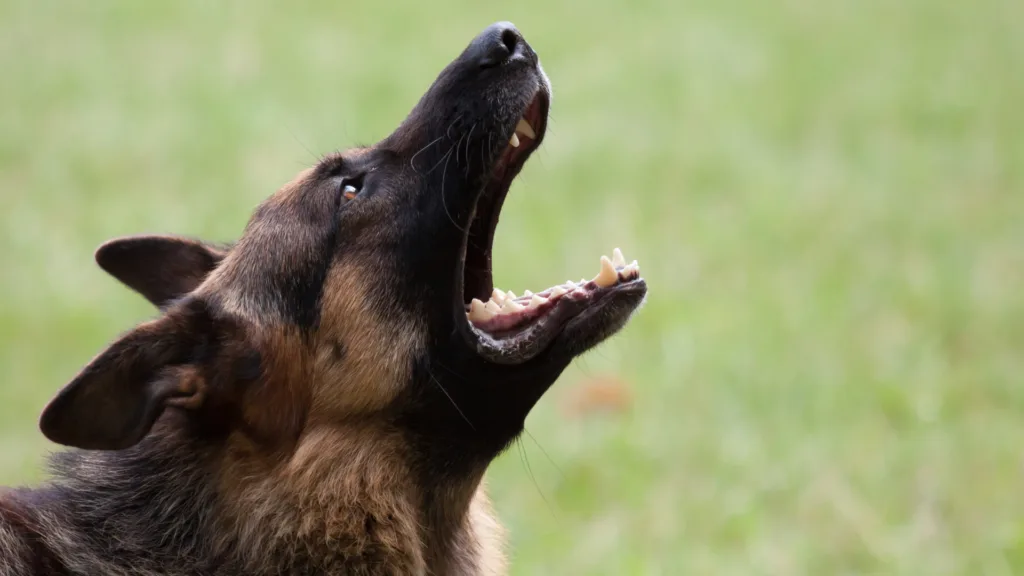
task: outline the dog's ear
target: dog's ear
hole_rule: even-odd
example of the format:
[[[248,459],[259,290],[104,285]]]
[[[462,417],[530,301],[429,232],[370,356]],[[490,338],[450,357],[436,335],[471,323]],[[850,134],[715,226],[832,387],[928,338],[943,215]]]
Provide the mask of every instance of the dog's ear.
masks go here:
[[[171,236],[144,235],[118,238],[108,241],[99,247],[95,254],[96,261],[101,268],[163,310],[172,302],[193,291],[226,256],[228,249],[188,238]]]
[[[207,391],[202,362],[214,353],[215,344],[223,338],[205,305],[197,300],[178,304],[157,320],[144,323],[121,337],[95,358],[51,400],[42,413],[39,426],[45,436],[56,443],[79,448],[112,450],[130,447],[143,439],[168,404],[188,409],[201,406]]]

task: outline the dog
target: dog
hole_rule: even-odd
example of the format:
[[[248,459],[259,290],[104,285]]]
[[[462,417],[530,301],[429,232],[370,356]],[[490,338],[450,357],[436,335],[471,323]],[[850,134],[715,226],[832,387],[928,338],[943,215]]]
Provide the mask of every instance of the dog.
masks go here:
[[[593,279],[516,296],[492,286],[491,249],[500,211],[510,184],[544,138],[551,92],[537,55],[511,23],[489,26],[444,70],[394,132],[374,145],[327,156],[257,206],[238,241],[224,246],[176,236],[133,236],[110,240],[95,253],[100,267],[159,307],[159,316],[126,332],[91,360],[47,405],[40,416],[41,432],[67,449],[52,456],[52,480],[37,489],[9,489],[0,496],[0,574],[7,575],[250,575],[505,574],[502,530],[485,495],[484,475],[489,463],[518,437],[530,410],[573,359],[617,332],[646,299],[647,284],[617,248]]]

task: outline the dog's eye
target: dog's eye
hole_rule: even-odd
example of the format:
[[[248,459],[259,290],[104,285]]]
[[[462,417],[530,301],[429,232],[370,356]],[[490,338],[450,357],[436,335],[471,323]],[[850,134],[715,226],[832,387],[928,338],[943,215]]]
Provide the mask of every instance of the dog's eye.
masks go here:
[[[347,200],[352,200],[359,194],[362,189],[362,176],[351,178],[342,178],[339,184],[339,189],[343,197]]]

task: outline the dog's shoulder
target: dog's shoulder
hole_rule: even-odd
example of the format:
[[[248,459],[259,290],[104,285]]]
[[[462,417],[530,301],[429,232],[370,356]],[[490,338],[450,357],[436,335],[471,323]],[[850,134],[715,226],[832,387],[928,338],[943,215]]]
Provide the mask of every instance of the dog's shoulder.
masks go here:
[[[44,544],[41,532],[42,522],[37,510],[53,501],[55,496],[51,491],[41,490],[22,490],[0,489],[0,574],[7,576],[27,576],[44,575],[61,576],[69,573],[66,567],[56,554]]]

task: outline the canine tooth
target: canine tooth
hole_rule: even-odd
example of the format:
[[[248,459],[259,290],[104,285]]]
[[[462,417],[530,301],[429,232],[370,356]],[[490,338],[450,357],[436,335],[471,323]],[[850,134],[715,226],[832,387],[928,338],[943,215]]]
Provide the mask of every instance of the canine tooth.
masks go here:
[[[515,131],[521,133],[525,136],[531,139],[536,139],[536,135],[533,128],[525,119],[526,118],[521,118],[517,124]]]
[[[501,307],[496,303],[492,299],[485,304],[484,309],[489,312],[493,315],[501,312]]]
[[[612,263],[607,256],[601,256],[600,262],[601,266],[601,269],[598,275],[594,278],[594,282],[600,287],[609,287],[616,283],[618,276]]]
[[[499,304],[504,301],[505,297],[505,293],[498,288],[494,288],[492,292],[491,299],[495,301]]]
[[[529,290],[524,290],[524,297],[532,297],[534,294]]]
[[[556,286],[551,289],[551,293],[549,298],[556,298],[561,296],[567,293],[567,291],[564,287],[560,286]]]
[[[617,268],[624,267],[626,264],[622,251],[617,247],[613,251],[612,264]]]
[[[520,144],[520,141],[517,134],[513,133],[511,137],[509,142],[512,147],[514,148],[518,148]]]
[[[568,279],[564,286],[569,290],[571,290],[576,288],[576,284],[572,281]]]
[[[544,304],[548,303],[548,299],[546,299],[538,295],[533,295],[530,301],[528,308],[536,308]]]
[[[471,302],[470,312],[467,315],[471,322],[482,321],[488,320],[494,316],[494,314],[486,308],[483,302],[474,298]]]
[[[508,291],[506,294],[506,298],[509,299],[515,299],[518,297],[512,291]]]
[[[524,309],[524,307],[510,298],[505,301],[501,309],[502,313],[516,312],[520,311]]]

